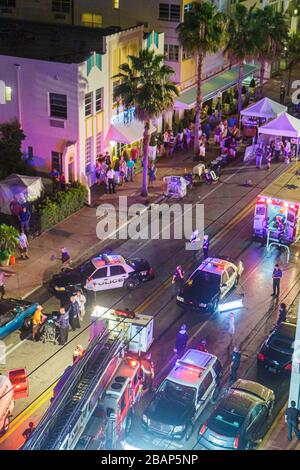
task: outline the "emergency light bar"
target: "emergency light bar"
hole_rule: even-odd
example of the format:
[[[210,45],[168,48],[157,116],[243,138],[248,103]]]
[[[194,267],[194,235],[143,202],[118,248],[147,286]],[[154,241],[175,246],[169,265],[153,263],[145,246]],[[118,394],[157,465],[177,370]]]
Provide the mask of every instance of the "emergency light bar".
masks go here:
[[[238,308],[243,308],[243,299],[241,298],[239,299],[233,300],[220,305],[219,308],[219,312],[225,312],[231,310],[240,309]]]
[[[257,199],[257,203],[270,204],[272,204],[285,207],[285,208],[289,208],[293,210],[298,210],[299,204],[295,203],[291,203],[287,201],[284,201],[276,199],[267,198],[262,196],[258,196]]]

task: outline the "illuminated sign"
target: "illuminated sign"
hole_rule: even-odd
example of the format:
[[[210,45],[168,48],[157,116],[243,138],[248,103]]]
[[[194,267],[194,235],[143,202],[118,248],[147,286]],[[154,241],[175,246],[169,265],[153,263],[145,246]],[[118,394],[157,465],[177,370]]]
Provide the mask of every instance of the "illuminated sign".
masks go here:
[[[135,109],[134,107],[127,110],[125,110],[119,113],[112,117],[111,123],[114,125],[119,124],[129,124],[134,118],[135,113]]]

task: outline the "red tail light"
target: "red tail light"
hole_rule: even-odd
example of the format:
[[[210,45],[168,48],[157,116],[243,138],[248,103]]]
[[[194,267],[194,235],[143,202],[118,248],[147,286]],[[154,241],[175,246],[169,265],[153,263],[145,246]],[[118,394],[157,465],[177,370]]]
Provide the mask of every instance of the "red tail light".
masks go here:
[[[233,448],[234,447],[236,450],[238,448],[239,440],[240,436],[238,435],[234,440]]]
[[[258,357],[258,360],[263,361],[265,361],[265,355],[261,353],[259,353],[257,357]]]
[[[292,363],[287,364],[284,368],[284,370],[288,371],[292,370]]]
[[[205,432],[207,428],[207,423],[204,423],[200,429],[199,431],[199,435],[203,435]]]

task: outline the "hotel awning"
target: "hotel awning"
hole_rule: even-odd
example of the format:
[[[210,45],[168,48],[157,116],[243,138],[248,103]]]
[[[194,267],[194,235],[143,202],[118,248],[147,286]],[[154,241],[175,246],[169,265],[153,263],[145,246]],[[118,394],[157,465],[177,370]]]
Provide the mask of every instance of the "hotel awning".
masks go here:
[[[216,76],[205,81],[202,86],[202,90],[203,102],[207,101],[212,98],[216,96],[218,92],[222,92],[229,88],[230,88],[237,84],[238,80],[239,71],[239,67],[236,66],[224,72],[223,72]],[[196,86],[195,86],[186,91],[183,91],[180,95],[175,101],[175,109],[184,109],[188,110],[194,108],[196,104]],[[243,78],[247,77],[257,71],[257,67],[256,66],[244,64],[243,69]]]
[[[118,143],[125,144],[129,145],[142,139],[144,131],[144,123],[134,119],[129,122],[130,123],[118,122],[111,125],[106,138],[107,142],[113,141]],[[156,130],[154,126],[150,123],[150,131],[151,133]]]

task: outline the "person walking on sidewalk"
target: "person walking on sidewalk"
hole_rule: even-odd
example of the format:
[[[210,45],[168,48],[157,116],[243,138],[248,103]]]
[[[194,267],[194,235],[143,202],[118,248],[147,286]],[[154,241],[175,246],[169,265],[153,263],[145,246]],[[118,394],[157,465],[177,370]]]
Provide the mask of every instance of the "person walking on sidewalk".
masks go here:
[[[127,162],[127,180],[131,182],[133,181],[134,168],[135,164],[135,163],[132,158],[132,155],[130,155],[129,160]]]
[[[299,420],[300,415],[300,411],[296,408],[296,403],[295,401],[291,401],[291,406],[286,409],[285,416],[285,422],[287,423],[288,431],[288,440],[292,442],[292,437],[293,431],[300,442]]]
[[[59,344],[62,345],[62,346],[66,344],[68,340],[69,322],[69,310],[67,310],[63,307],[61,308],[60,309],[59,328],[60,337],[59,342]]]
[[[19,247],[21,259],[29,259],[28,252],[28,240],[26,235],[24,231],[21,231],[20,235],[19,236]]]
[[[115,184],[115,171],[111,168],[113,167],[109,166],[106,175],[108,184],[108,188],[109,194],[116,193]]]
[[[204,235],[203,240],[202,247],[204,258],[204,259],[208,258],[209,246],[209,239],[208,235]]]
[[[181,327],[180,331],[177,333],[174,351],[180,357],[182,356],[186,347],[189,336],[186,330],[186,326],[184,323]]]
[[[238,347],[236,346],[235,346],[231,355],[231,367],[230,380],[229,378],[230,383],[234,383],[237,379],[237,372],[239,368],[240,364],[241,354]]]
[[[280,265],[276,264],[272,274],[273,282],[273,294],[272,292],[271,296],[279,297],[280,291],[280,281],[282,277],[282,271],[279,266]]]
[[[4,300],[5,290],[4,278],[6,277],[10,277],[15,275],[15,273],[10,273],[6,272],[0,268],[0,300]]]

